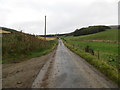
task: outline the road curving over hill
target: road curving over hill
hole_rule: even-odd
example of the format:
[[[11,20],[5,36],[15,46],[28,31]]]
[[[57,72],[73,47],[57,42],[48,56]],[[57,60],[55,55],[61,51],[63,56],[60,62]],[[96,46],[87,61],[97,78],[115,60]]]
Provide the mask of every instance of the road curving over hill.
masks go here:
[[[115,88],[118,86],[112,82],[106,77],[92,66],[83,59],[69,50],[67,47],[65,47],[62,41],[63,40],[59,40],[59,43],[56,52],[52,58],[45,64],[43,68],[39,73],[34,81],[32,85],[32,88]]]

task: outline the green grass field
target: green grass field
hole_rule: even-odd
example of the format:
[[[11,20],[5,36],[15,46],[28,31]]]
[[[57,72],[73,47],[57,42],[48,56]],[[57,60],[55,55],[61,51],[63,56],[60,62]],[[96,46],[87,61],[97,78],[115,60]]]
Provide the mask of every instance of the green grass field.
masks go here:
[[[76,37],[70,36],[71,37],[66,37],[65,40],[72,45],[73,45],[77,48],[83,50],[84,50],[86,46],[88,46],[92,49],[94,50],[96,58],[99,51],[99,55],[100,59],[102,59],[106,61],[108,63],[115,67],[116,67],[116,63],[119,63],[115,60],[117,60],[118,52],[118,44],[116,43],[98,42],[94,42],[86,41],[83,40],[106,40],[117,41],[118,33],[117,34],[118,30],[116,29],[108,29],[108,30],[94,34],[81,36]]]
[[[99,59],[105,60],[106,62],[115,67],[116,67],[117,62],[118,64],[117,60],[118,52],[118,47],[117,49],[118,45],[119,44],[112,43],[98,42],[92,42],[78,41],[80,42],[77,41],[67,40],[67,43],[71,44],[72,46],[76,47],[76,48],[84,51],[85,47],[88,46],[92,49],[94,50],[95,55],[94,55],[97,59],[98,55],[99,52]]]
[[[71,39],[74,40],[72,39],[78,40],[76,39],[81,40],[110,40],[117,41],[118,39],[118,29],[108,29],[108,30],[101,32],[93,34],[81,36],[71,37],[66,37],[66,39]]]
[[[116,77],[116,78],[117,80],[117,76],[114,75],[112,72],[111,68],[114,68],[116,73],[116,75],[118,75],[118,73],[116,71],[120,65],[120,61],[118,61],[118,43],[117,43],[103,42],[108,40],[112,41],[116,41],[117,42],[118,38],[118,30],[116,29],[108,29],[108,30],[94,34],[81,36],[74,37],[74,36],[63,37],[64,42],[66,46],[76,53],[82,57],[87,61],[96,67],[102,72],[106,74],[108,77],[112,78],[112,80],[116,82],[115,77]],[[94,51],[94,55],[93,55],[89,53],[85,52],[85,49],[87,46]],[[109,70],[103,70],[104,66],[105,68],[109,68]],[[103,61],[105,64],[106,65],[101,65],[102,63]],[[109,73],[111,73],[111,76],[109,76],[108,72]],[[91,41],[92,40],[98,40],[99,41]],[[104,41],[98,42],[100,41],[99,40],[103,40]],[[112,76],[113,74],[113,77],[111,77]]]

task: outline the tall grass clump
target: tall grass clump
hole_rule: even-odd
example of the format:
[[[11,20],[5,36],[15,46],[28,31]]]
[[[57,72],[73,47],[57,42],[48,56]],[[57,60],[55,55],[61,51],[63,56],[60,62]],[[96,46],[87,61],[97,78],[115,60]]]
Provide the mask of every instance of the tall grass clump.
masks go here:
[[[52,49],[53,49],[53,48],[57,42],[57,41],[54,40],[50,41],[43,40],[39,39],[34,35],[27,34],[20,32],[18,33],[6,34],[4,35],[3,33],[2,40],[2,63],[14,62],[18,62],[18,60],[25,58],[31,57],[34,52],[36,53],[36,51],[38,55],[37,56],[39,56],[46,53]],[[35,55],[33,57],[37,55],[33,54]]]

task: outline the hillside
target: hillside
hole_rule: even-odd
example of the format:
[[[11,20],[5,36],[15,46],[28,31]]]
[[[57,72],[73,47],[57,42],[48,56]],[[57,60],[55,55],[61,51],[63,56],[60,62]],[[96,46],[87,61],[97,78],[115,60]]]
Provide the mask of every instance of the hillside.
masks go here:
[[[4,29],[4,31],[14,33],[16,34],[3,34],[2,37],[2,63],[8,63],[21,62],[23,60],[27,60],[25,59],[36,57],[41,56],[51,51],[56,45],[57,41],[55,39],[53,40],[43,40],[38,38],[37,36],[22,32],[18,32],[18,31],[12,29],[6,28],[1,29],[3,30]]]
[[[81,36],[73,37],[66,37],[70,39],[84,40],[110,40],[117,41],[118,39],[118,29],[108,29],[105,31],[93,34]]]

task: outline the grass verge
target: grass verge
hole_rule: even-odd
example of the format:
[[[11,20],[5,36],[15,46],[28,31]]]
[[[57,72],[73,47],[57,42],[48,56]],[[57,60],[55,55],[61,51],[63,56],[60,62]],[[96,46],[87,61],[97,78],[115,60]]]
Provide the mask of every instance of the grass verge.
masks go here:
[[[12,63],[18,63],[25,60],[33,58],[43,56],[41,55],[45,55],[49,53],[55,49],[58,43],[57,39],[56,41],[55,39],[53,42],[52,40],[52,44],[51,42],[48,48],[48,46],[39,50],[37,50],[31,51],[26,54],[22,55],[18,55],[20,54],[5,56],[7,57],[3,60],[2,61],[1,63],[3,64]]]
[[[50,47],[52,48],[42,50],[42,52],[38,50],[39,51],[32,52],[30,56],[28,57],[30,58],[39,57],[43,55],[45,55],[49,53],[55,49],[58,43],[57,40],[56,40],[54,44],[52,44],[54,45]]]

